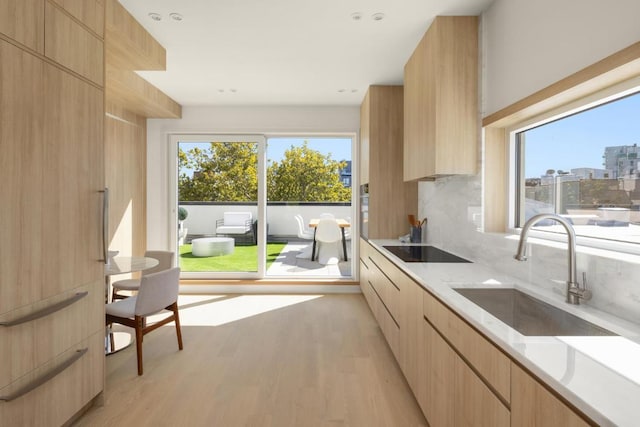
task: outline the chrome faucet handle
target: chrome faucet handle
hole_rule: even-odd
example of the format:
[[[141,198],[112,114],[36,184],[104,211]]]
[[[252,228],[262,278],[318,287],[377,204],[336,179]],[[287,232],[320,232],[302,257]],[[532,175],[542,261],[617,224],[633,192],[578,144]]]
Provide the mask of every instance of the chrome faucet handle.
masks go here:
[[[572,286],[570,286],[568,292],[572,295],[578,298],[576,299],[581,299],[587,301],[592,298],[592,292],[587,289],[587,285],[586,272],[583,272],[582,277],[583,275],[583,281],[582,286],[578,283],[576,283]]]
[[[580,298],[584,299],[585,300],[590,300],[592,297],[592,293],[587,287],[587,283],[586,272],[582,272],[583,280],[582,288]]]

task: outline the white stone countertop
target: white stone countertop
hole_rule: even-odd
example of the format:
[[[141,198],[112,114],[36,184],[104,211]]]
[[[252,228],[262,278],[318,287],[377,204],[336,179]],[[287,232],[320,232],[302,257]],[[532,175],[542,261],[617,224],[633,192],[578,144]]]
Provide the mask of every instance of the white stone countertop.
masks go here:
[[[386,245],[405,245],[396,240],[374,240],[368,241],[411,277],[485,335],[514,359],[527,368],[597,423],[604,426],[640,426],[640,326],[584,305],[571,305],[565,302],[565,296],[553,293],[500,273],[488,266],[477,263],[438,263],[404,262],[382,247]],[[452,289],[462,287],[501,287],[516,288],[547,303],[620,335],[616,336],[560,337],[548,336],[524,336]]]

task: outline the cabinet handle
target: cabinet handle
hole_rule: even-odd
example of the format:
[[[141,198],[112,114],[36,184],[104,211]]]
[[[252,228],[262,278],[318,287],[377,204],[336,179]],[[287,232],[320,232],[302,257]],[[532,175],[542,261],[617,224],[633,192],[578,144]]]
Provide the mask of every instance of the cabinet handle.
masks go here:
[[[68,299],[64,300],[52,305],[13,320],[2,322],[0,322],[0,326],[9,327],[15,326],[24,323],[41,318],[56,312],[66,307],[87,296],[88,292],[86,291],[77,293],[72,297]]]
[[[37,378],[11,394],[0,396],[0,401],[9,402],[18,398],[37,388],[50,380],[68,368],[84,355],[88,350],[88,348],[78,350],[66,361],[54,369]]]
[[[104,259],[100,260],[106,264],[108,263],[108,235],[109,225],[108,221],[109,205],[109,190],[106,186],[104,189],[99,191],[103,194],[102,225],[102,253]]]

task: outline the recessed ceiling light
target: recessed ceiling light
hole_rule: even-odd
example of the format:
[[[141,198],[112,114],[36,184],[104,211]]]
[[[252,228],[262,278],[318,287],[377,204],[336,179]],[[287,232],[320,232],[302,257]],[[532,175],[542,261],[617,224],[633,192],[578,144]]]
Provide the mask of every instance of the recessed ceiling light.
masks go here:
[[[385,18],[385,14],[383,13],[376,13],[371,16],[371,18],[375,21],[380,21],[384,19]]]
[[[237,89],[230,89],[230,92],[235,93],[237,92]]]
[[[224,89],[218,89],[219,94],[220,93],[224,93]]]
[[[181,21],[183,20],[183,16],[181,14],[177,13],[170,13],[169,17],[170,16],[174,21]]]
[[[355,93],[359,90],[356,89],[351,89],[351,93]]]
[[[338,91],[339,93],[343,93],[347,90],[345,89],[339,89]]]
[[[362,14],[359,12],[355,12],[351,14],[351,16],[352,20],[356,21],[360,21],[362,18]]]
[[[160,21],[162,20],[162,16],[160,14],[156,13],[149,13],[148,15],[152,20],[156,21]]]

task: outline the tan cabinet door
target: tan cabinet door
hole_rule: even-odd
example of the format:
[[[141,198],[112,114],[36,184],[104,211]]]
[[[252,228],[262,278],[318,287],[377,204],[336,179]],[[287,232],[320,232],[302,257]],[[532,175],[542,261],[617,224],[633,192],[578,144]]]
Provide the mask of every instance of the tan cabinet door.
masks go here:
[[[44,53],[44,4],[45,0],[2,0],[0,3],[0,32],[31,49],[40,53]]]
[[[478,131],[478,99],[477,94],[478,66],[477,62],[478,34],[478,21],[476,16],[437,16],[405,66],[404,75],[405,88],[404,111],[404,181],[455,174],[475,174],[477,166]]]
[[[510,413],[508,408],[504,405],[480,379],[462,359],[456,355],[455,358],[455,400],[456,404],[455,413],[455,426],[466,427],[479,426],[508,427],[510,424]]]
[[[574,427],[590,426],[585,420],[558,399],[532,377],[513,363],[511,376],[512,380],[512,400],[511,407],[512,425],[520,427],[546,427],[551,426]]]
[[[424,336],[424,364],[425,368],[424,375],[425,393],[419,404],[422,408],[428,421],[431,426],[454,426],[455,394],[454,382],[456,354],[429,323],[424,320],[422,329]]]
[[[43,150],[44,132],[44,63],[32,55],[0,39],[0,183],[0,228],[2,235],[0,242],[0,269],[2,273],[0,288],[0,315],[22,306],[30,304],[42,298],[42,286],[45,275],[42,242],[44,207],[43,196],[45,192],[43,165],[46,161]]]

